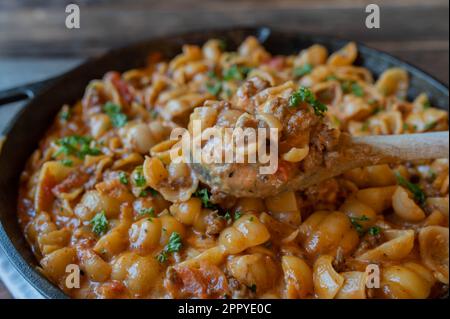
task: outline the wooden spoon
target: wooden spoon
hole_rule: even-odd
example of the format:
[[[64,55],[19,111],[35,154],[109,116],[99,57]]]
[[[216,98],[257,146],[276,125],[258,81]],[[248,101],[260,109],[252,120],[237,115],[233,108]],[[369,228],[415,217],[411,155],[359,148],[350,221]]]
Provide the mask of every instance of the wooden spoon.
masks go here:
[[[201,181],[211,187],[213,191],[219,192],[238,197],[265,197],[272,196],[284,191],[293,190],[301,190],[333,177],[337,176],[351,169],[373,165],[386,164],[393,164],[408,161],[445,158],[449,158],[449,131],[428,133],[357,137],[352,137],[344,133],[338,148],[332,152],[324,153],[325,165],[321,165],[307,171],[290,174],[289,170],[280,175],[280,166],[276,174],[270,175],[259,175],[259,166],[246,164],[214,164],[207,166],[200,164],[190,164]]]

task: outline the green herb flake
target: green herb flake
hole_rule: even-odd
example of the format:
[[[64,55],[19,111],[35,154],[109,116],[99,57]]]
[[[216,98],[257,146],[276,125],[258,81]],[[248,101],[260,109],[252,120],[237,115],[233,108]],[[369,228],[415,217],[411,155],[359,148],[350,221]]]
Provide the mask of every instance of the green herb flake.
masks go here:
[[[369,122],[367,121],[363,123],[361,127],[361,131],[367,132],[369,129]]]
[[[381,232],[381,228],[377,226],[373,226],[368,229],[368,234],[372,236],[376,236],[380,234]]]
[[[160,252],[156,257],[157,261],[160,263],[165,263],[167,261],[168,257],[168,256],[167,252],[163,250],[163,251]]]
[[[229,211],[228,211],[223,215],[225,216],[223,216],[226,221],[230,221],[232,219],[231,215]]]
[[[170,236],[167,244],[163,250],[156,257],[157,260],[161,263],[163,263],[167,261],[169,254],[180,251],[182,247],[182,241],[180,235],[176,232],[172,232]]]
[[[216,75],[215,71],[208,71],[207,76],[212,79],[217,80],[218,78],[217,73]]]
[[[230,98],[233,94],[232,90],[230,88],[226,88],[224,91],[227,98]]]
[[[417,185],[413,183],[412,183],[403,177],[400,173],[396,172],[395,176],[396,174],[397,183],[402,186],[406,188],[412,193],[414,198],[419,204],[423,206],[424,205],[426,200],[426,196],[422,189]]]
[[[349,217],[352,225],[358,233],[359,235],[363,235],[364,231],[364,229],[360,222],[368,221],[369,219],[367,216],[363,215],[359,217]]]
[[[221,82],[216,82],[214,83],[210,82],[206,84],[206,88],[209,94],[216,96],[220,93],[222,89],[222,85]]]
[[[290,96],[289,101],[289,106],[292,107],[296,107],[302,102],[308,103],[313,108],[314,112],[317,116],[323,116],[327,109],[326,105],[317,100],[312,92],[312,91],[305,87],[300,87],[298,91],[295,92]]]
[[[241,213],[243,212],[237,211],[234,213],[234,219],[235,221],[241,218],[243,214]]]
[[[100,211],[102,212],[96,214],[92,219],[90,222],[91,226],[92,226],[92,230],[96,235],[100,236],[106,232],[109,224],[104,211]]]
[[[302,77],[308,74],[310,74],[313,69],[313,67],[311,64],[307,63],[299,67],[297,67],[293,69],[293,73],[294,77]]]
[[[139,194],[139,197],[146,197],[148,196],[148,192],[147,189],[142,189]]]
[[[202,202],[203,207],[206,208],[216,208],[216,205],[215,205],[211,202],[210,197],[211,196],[208,190],[209,189],[204,188],[203,189],[197,190],[194,194],[194,196],[200,198]]]
[[[430,169],[428,173],[429,177],[431,180],[435,180],[437,176],[437,174],[434,170]]]
[[[120,173],[119,171],[119,179],[120,183],[124,185],[128,185],[129,181],[128,180],[127,174],[125,172],[121,171]]]
[[[378,105],[378,101],[376,99],[372,98],[371,98],[366,102],[370,105],[373,106]]]
[[[374,108],[372,112],[372,115],[375,115],[379,113],[383,110],[381,107],[378,106]]]
[[[224,70],[222,76],[225,81],[236,80],[240,81],[245,79],[252,68],[245,66],[232,65],[229,69]]]
[[[431,106],[431,104],[429,100],[426,100],[423,104],[423,108],[425,109],[429,109]]]
[[[62,110],[59,116],[60,119],[64,121],[68,121],[71,117],[72,116],[72,112],[70,108],[69,108]]]
[[[60,161],[62,165],[66,166],[67,167],[72,167],[73,165],[73,161],[69,159],[64,159]]]
[[[341,87],[344,93],[347,94],[351,92],[351,87],[352,81],[344,81],[341,83]]]
[[[150,113],[151,118],[153,119],[157,119],[158,115],[158,111],[154,110],[151,110]]]
[[[364,96],[364,91],[362,87],[357,83],[352,83],[351,87],[352,93],[356,96],[360,97]]]
[[[146,186],[147,183],[144,175],[143,174],[143,167],[141,166],[137,166],[139,167],[136,167],[133,173],[133,178],[134,184],[138,187],[142,187]]]
[[[126,124],[128,119],[126,115],[125,114],[121,112],[121,106],[118,105],[111,102],[108,102],[104,105],[103,110],[109,117],[111,121],[113,126],[118,128],[122,127]]]
[[[429,130],[434,128],[437,124],[437,122],[435,121],[431,121],[433,122],[429,122],[425,124],[424,129],[425,130]]]
[[[151,208],[143,208],[139,210],[139,214],[140,216],[144,216],[147,215],[151,217],[155,217],[155,211],[153,207],[149,207]]]
[[[57,140],[55,143],[59,147],[53,156],[55,158],[60,155],[63,154],[67,156],[73,155],[83,160],[86,155],[99,155],[100,151],[97,147],[91,146],[92,142],[92,138],[84,136],[73,135],[71,136],[67,136]]]
[[[223,53],[227,48],[227,44],[225,40],[223,39],[219,39],[217,40],[218,42],[219,48]]]

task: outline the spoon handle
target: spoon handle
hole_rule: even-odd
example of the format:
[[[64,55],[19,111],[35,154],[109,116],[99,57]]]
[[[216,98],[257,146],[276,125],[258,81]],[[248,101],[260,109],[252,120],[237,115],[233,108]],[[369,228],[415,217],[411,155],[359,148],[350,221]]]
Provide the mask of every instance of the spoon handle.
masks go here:
[[[374,152],[379,154],[380,156],[390,158],[396,158],[403,161],[419,160],[443,158],[449,158],[449,134],[448,130],[443,132],[437,132],[414,134],[393,135],[379,136],[353,137],[352,142],[356,144],[361,144],[370,146]]]

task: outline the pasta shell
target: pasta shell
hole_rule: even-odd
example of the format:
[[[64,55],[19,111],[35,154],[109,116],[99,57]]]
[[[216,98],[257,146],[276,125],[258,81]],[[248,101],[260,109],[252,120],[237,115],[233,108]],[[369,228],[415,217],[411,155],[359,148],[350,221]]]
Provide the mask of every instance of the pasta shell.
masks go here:
[[[333,257],[327,255],[323,255],[318,258],[314,264],[313,270],[313,274],[314,290],[317,295],[320,299],[333,299],[338,293],[344,284],[345,278],[341,275],[335,271],[332,265]]]
[[[449,282],[449,231],[448,227],[434,226],[423,227],[419,232],[419,242],[421,259],[424,264],[434,272],[437,279],[443,283],[448,284]]]
[[[357,260],[369,262],[378,262],[390,260],[400,260],[408,255],[411,251],[414,245],[414,230],[386,230],[382,232],[387,239],[387,241],[379,246],[366,252],[361,255],[356,257]]]

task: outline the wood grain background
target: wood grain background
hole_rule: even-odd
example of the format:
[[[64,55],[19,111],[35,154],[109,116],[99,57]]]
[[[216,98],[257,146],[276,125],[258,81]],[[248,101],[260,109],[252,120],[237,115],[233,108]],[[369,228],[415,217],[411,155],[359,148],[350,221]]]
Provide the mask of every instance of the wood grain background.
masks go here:
[[[229,0],[225,1],[175,0],[141,1],[127,0],[16,0],[12,1],[0,1],[0,89],[31,81],[39,80],[66,70],[88,57],[102,53],[112,47],[120,46],[151,37],[177,32],[242,25],[265,25],[323,35],[332,35],[359,41],[397,56],[420,67],[448,85],[449,79],[449,2],[445,0],[296,0]],[[65,29],[65,6],[69,3],[78,3],[81,11],[81,28],[72,30]],[[365,26],[365,6],[369,3],[377,3],[381,9],[381,28],[368,30]],[[20,106],[10,106],[0,111],[0,122],[7,122]],[[8,296],[7,291],[0,285],[0,298]]]

